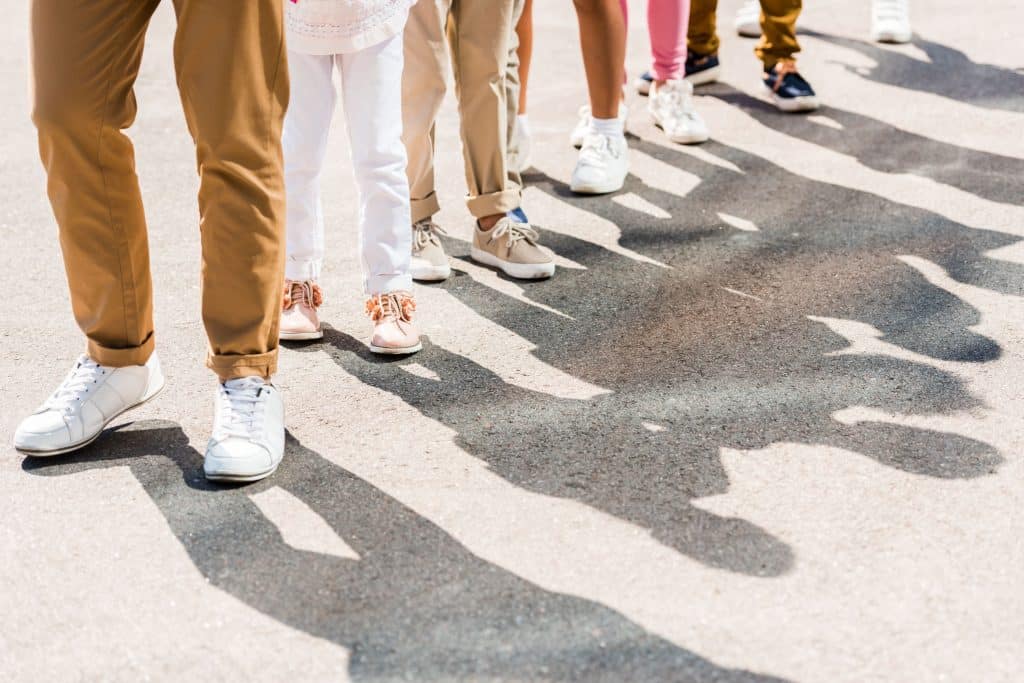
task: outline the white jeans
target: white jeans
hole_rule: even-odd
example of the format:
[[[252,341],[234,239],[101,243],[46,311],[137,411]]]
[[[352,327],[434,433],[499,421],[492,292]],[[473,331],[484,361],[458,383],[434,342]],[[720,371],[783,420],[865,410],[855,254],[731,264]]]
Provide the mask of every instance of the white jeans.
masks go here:
[[[287,194],[287,249],[286,278],[293,280],[316,279],[321,272],[324,253],[324,228],[320,184],[330,125],[337,97],[332,78],[335,64],[341,75],[341,89],[359,198],[360,247],[364,285],[367,294],[413,289],[410,268],[412,239],[406,150],[402,142],[402,99],[403,41],[402,34],[358,52],[333,55],[311,55],[288,51],[291,84],[291,99],[284,125],[283,140]]]

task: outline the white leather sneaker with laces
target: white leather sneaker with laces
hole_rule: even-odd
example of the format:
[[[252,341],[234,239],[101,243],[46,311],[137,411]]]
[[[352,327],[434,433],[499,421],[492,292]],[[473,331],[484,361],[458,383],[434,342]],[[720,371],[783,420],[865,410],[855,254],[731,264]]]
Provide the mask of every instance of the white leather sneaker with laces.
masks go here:
[[[218,387],[213,432],[207,447],[204,462],[204,472],[207,479],[215,481],[250,482],[265,478],[275,471],[283,458],[285,438],[283,401],[277,388],[259,377],[246,377],[221,383]]]
[[[121,367],[100,366],[87,355],[82,355],[60,385],[38,410],[20,423],[14,435],[14,445],[17,450],[33,456],[52,456],[77,450],[93,442],[110,422],[123,413],[153,398],[165,385],[157,354],[153,353],[145,365]]]
[[[894,43],[906,43],[912,40],[912,32],[910,21],[908,0],[873,0],[872,9],[871,39],[877,42]]]
[[[579,154],[578,161],[571,178],[570,189],[574,192],[582,194],[604,194],[614,192],[622,188],[629,169],[628,154],[628,146],[625,137],[590,134],[585,137]]]
[[[649,95],[648,109],[656,125],[663,130],[671,141],[680,144],[692,144],[704,142],[709,139],[708,129],[704,121],[694,109],[692,96],[693,85],[683,80],[669,80],[659,86],[653,85]]]

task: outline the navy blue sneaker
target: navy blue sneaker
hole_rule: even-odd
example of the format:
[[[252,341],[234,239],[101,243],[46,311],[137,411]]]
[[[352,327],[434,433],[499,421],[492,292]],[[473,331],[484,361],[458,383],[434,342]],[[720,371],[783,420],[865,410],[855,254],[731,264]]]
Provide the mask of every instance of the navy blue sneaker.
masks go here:
[[[529,221],[524,211],[520,206],[516,208],[507,212],[507,216],[515,222],[524,224],[528,224]]]
[[[705,55],[700,55],[692,52],[688,53],[685,65],[685,79],[695,86],[703,85],[717,81],[719,77],[721,68],[717,54]]]
[[[787,60],[779,62],[765,71],[762,82],[775,106],[785,112],[798,112],[816,110],[819,106],[819,102],[811,85],[799,74],[794,61]]]
[[[650,71],[646,71],[634,81],[634,85],[639,95],[644,96],[648,96],[652,87],[654,80],[654,78]]]

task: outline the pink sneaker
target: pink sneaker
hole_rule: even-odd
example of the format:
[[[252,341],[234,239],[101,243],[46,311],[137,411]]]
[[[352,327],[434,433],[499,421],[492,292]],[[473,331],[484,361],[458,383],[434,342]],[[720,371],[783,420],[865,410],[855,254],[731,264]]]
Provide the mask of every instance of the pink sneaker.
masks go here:
[[[416,353],[422,349],[418,331],[412,321],[412,313],[417,309],[413,295],[403,290],[374,296],[366,301],[366,311],[374,325],[370,349],[373,353],[395,355]]]
[[[317,310],[322,303],[322,292],[319,286],[311,280],[299,281],[286,280],[284,285],[282,310],[279,334],[280,340],[310,340],[321,339],[323,335]]]

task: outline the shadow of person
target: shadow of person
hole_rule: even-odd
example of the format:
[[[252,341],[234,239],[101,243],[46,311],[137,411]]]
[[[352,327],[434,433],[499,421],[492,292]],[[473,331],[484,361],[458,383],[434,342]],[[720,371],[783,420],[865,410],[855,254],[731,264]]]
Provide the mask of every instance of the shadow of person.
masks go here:
[[[714,515],[690,504],[694,498],[725,492],[728,483],[719,459],[695,448],[685,427],[657,436],[644,427],[644,419],[661,421],[666,411],[638,399],[636,394],[603,396],[586,401],[560,398],[514,386],[469,359],[430,344],[412,360],[436,373],[438,381],[404,372],[400,363],[383,363],[372,357],[356,339],[327,327],[323,342],[302,348],[309,353],[323,351],[344,370],[366,384],[395,394],[425,415],[457,432],[456,445],[487,463],[489,469],[515,485],[537,493],[576,500],[649,529],[655,538],[681,553],[710,566],[758,576],[779,576],[794,564],[790,547],[744,519]]]
[[[877,66],[867,69],[846,65],[847,70],[880,83],[933,94],[985,108],[1015,112],[1024,112],[1024,75],[1012,69],[974,62],[963,52],[942,44],[927,40],[915,35],[911,43],[924,52],[930,61],[920,60],[870,42],[809,30],[800,33],[859,52],[873,60]]]
[[[744,152],[711,143],[706,150],[737,166],[733,171],[640,141],[633,144],[653,156],[696,173],[706,180],[682,197],[629,180],[624,192],[632,192],[682,218],[668,221],[638,213],[608,198],[576,198],[554,180],[533,176],[536,188],[619,225],[621,245],[669,267],[640,262],[585,240],[551,232],[544,239],[555,251],[583,267],[562,270],[550,281],[529,284],[527,302],[510,298],[466,276],[442,285],[474,311],[537,345],[533,353],[540,361],[612,393],[581,402],[514,387],[470,360],[430,345],[414,359],[441,378],[435,382],[404,371],[401,363],[379,364],[354,340],[329,329],[324,342],[304,349],[325,352],[346,371],[365,383],[390,392],[457,433],[457,444],[505,479],[530,491],[576,500],[643,527],[668,546],[709,566],[756,575],[777,576],[793,565],[793,551],[767,532],[744,519],[725,519],[700,510],[694,499],[727,492],[729,482],[721,462],[721,448],[753,449],[784,441],[845,448],[906,472],[942,478],[968,478],[989,475],[1003,460],[992,446],[964,436],[873,421],[839,422],[834,415],[849,408],[864,407],[886,414],[939,414],[979,407],[960,379],[929,364],[885,356],[838,355],[849,341],[809,316],[869,322],[885,341],[929,357],[971,363],[999,358],[999,344],[971,329],[981,320],[977,310],[933,283],[894,255],[913,254],[934,261],[965,280],[1020,290],[1019,265],[994,263],[983,252],[1014,242],[1009,236],[965,227],[931,213],[835,185],[807,180]],[[729,213],[756,222],[756,233],[728,227],[719,214]],[[566,319],[532,303],[572,315]]]
[[[288,435],[286,455],[275,477],[249,487],[218,488],[202,480],[201,459],[177,424],[153,421],[122,427],[103,442],[67,457],[25,460],[22,467],[32,475],[61,476],[98,468],[127,466],[141,483],[198,569],[213,585],[280,622],[349,649],[349,675],[354,681],[527,680],[550,681],[687,681],[764,682],[780,680],[747,671],[724,668],[648,632],[620,614],[597,603],[543,589],[475,556],[440,528],[366,482],[329,461]],[[292,548],[249,497],[274,485],[283,488],[318,513],[359,556],[355,559]]]
[[[667,220],[652,217],[615,202],[615,196],[581,197],[572,193],[564,183],[539,175],[532,176],[534,188],[616,224],[622,233],[618,244],[672,268],[654,269],[641,264],[629,264],[635,274],[620,282],[618,272],[602,274],[620,258],[593,243],[584,244],[550,232],[544,238],[555,251],[587,266],[586,274],[559,272],[559,277],[530,288],[530,298],[549,305],[568,278],[615,282],[615,290],[641,296],[630,288],[687,288],[691,294],[702,298],[723,285],[746,293],[760,291],[766,294],[763,305],[722,304],[755,314],[747,322],[764,326],[764,315],[777,316],[783,311],[793,320],[809,315],[853,319],[871,324],[885,333],[886,340],[916,353],[945,361],[986,362],[1000,357],[997,343],[971,330],[980,320],[977,310],[931,282],[895,256],[915,255],[943,267],[953,279],[1001,293],[1024,296],[1024,266],[987,257],[987,252],[1019,242],[1019,238],[999,232],[969,228],[937,214],[860,191],[796,175],[760,157],[712,141],[701,146],[704,151],[736,168],[725,168],[674,149],[633,138],[630,146],[660,161],[696,175],[703,181],[682,196],[654,188],[631,176],[622,192],[635,194],[675,217]],[[726,221],[729,216],[751,221],[751,232],[735,228]],[[679,310],[711,310],[700,298],[688,302]],[[589,301],[570,310],[587,312]],[[574,290],[579,298],[594,290]],[[697,324],[716,324],[714,318]]]
[[[717,83],[701,89],[701,95],[709,95],[737,107],[767,127],[793,137],[826,147],[838,153],[851,156],[870,168],[886,173],[905,173],[924,177],[993,201],[1024,206],[1024,195],[1021,191],[1020,178],[1024,176],[1024,160],[956,146],[902,130],[875,119],[830,106],[824,107],[820,112],[841,126],[837,128],[780,112],[767,102],[744,93],[724,83]]]

